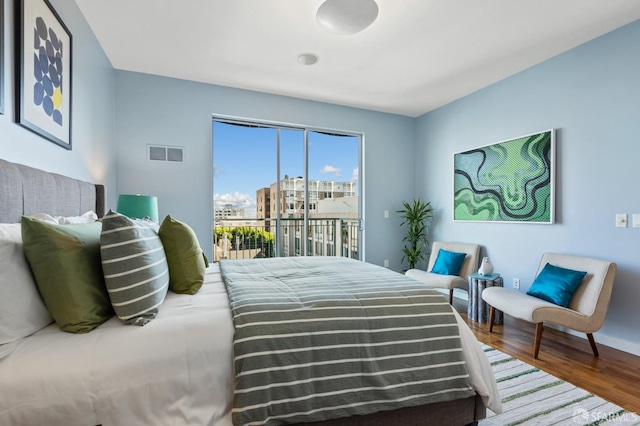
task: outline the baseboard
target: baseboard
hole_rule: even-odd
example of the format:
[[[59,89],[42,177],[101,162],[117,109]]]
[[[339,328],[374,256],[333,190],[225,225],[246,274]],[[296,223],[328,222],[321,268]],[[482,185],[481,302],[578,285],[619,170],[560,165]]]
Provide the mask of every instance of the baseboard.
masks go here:
[[[600,332],[597,332],[593,335],[597,345],[604,345],[609,347],[615,349],[638,356],[640,356],[640,344],[617,338]],[[581,338],[587,340],[586,334],[550,323],[545,323],[545,327],[553,328]],[[459,289],[454,289],[454,298],[458,299],[465,302],[468,302],[468,294],[466,291]],[[436,289],[448,297],[449,291],[448,289]]]
[[[615,349],[638,356],[640,356],[640,344],[639,344],[614,337],[599,332],[593,334],[597,345],[604,345],[609,347]],[[545,327],[553,328],[560,331],[565,332],[574,336],[587,340],[586,334],[550,323],[544,323]]]
[[[628,353],[638,356],[640,356],[640,344],[617,338],[597,331],[594,335],[595,342],[599,345],[603,345]],[[545,327],[553,328],[581,338],[586,340],[586,334],[550,323],[545,323]],[[459,289],[454,289],[454,298],[467,302],[468,302],[468,294],[466,291]],[[449,291],[448,289],[435,289],[448,297]]]

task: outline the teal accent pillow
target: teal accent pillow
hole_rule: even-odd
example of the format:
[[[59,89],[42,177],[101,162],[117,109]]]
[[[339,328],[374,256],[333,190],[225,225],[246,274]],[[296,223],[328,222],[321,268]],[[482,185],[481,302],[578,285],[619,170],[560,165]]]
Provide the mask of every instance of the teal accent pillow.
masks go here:
[[[538,275],[527,292],[527,294],[555,304],[567,308],[574,293],[581,283],[587,272],[577,271],[560,267],[547,263]]]
[[[51,316],[63,331],[74,333],[87,333],[100,325],[113,316],[113,311],[105,285],[101,266],[100,251],[101,222],[60,225],[22,216],[22,236],[24,251],[34,276],[40,294]]]
[[[110,299],[116,314],[124,323],[142,326],[157,316],[158,309],[165,299],[169,283],[169,271],[162,242],[157,233],[157,224],[147,220],[135,220],[110,210],[103,218],[102,232],[100,238],[100,251],[104,278]]]
[[[440,249],[433,267],[431,271],[432,273],[444,275],[458,275],[466,256],[466,253],[453,252],[442,249]]]
[[[195,294],[203,285],[206,269],[209,266],[208,261],[201,248],[195,232],[185,223],[171,217],[167,214],[160,227],[158,233],[164,247],[169,270],[169,285],[171,290],[176,293],[183,294]]]

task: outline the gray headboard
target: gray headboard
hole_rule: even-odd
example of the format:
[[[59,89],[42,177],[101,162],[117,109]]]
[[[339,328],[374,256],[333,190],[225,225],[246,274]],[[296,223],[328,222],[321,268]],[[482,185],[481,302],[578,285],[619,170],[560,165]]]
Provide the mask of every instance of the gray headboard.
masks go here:
[[[47,172],[31,167],[10,162],[0,159],[0,223],[16,223],[21,221],[21,216],[39,213],[46,213],[53,216],[78,216],[90,210],[95,211],[100,218],[105,214],[105,189],[103,185],[96,185],[57,174]]]

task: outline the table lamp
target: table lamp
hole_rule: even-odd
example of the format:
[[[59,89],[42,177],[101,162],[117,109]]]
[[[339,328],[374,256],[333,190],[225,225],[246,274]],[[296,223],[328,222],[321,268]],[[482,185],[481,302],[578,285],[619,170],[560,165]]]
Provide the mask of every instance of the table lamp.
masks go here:
[[[118,199],[117,210],[119,213],[132,218],[142,219],[146,217],[151,218],[154,222],[158,223],[158,212],[157,197],[153,196],[136,194],[137,195],[127,194],[121,194]]]

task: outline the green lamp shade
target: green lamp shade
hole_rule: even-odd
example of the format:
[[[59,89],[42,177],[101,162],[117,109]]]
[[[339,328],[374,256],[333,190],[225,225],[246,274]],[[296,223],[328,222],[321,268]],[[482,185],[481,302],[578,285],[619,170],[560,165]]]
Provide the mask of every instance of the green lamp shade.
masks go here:
[[[157,196],[120,194],[118,199],[117,212],[131,218],[142,219],[149,216],[156,224],[159,220],[158,215],[158,211]]]

